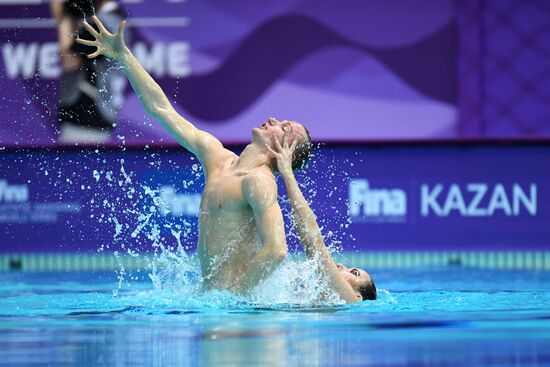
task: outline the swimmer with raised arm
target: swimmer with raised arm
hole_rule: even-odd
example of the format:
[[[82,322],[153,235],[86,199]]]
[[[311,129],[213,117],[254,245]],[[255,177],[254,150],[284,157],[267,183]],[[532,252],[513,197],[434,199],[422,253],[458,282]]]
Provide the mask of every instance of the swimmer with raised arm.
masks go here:
[[[299,140],[294,138],[289,134],[284,134],[282,146],[279,139],[274,139],[273,147],[268,145],[268,149],[276,159],[278,170],[284,181],[291,206],[292,214],[300,241],[308,258],[317,258],[320,266],[328,280],[330,288],[342,298],[347,303],[353,303],[365,300],[374,300],[378,297],[375,285],[369,273],[361,269],[355,268],[348,269],[344,265],[335,263],[330,253],[325,245],[324,240],[314,214],[304,197],[298,185],[293,172],[292,165],[293,158]]]
[[[183,146],[198,158],[205,172],[206,184],[201,197],[199,221],[199,237],[197,249],[205,286],[227,290],[246,295],[273,271],[288,253],[283,218],[277,199],[277,187],[272,169],[275,165],[275,158],[269,150],[274,140],[282,141],[285,131],[296,141],[293,167],[300,167],[309,159],[310,137],[304,126],[294,121],[278,121],[272,118],[252,130],[252,141],[239,156],[224,148],[220,141],[210,134],[197,128],[189,121],[177,113],[160,87],[144,69],[124,43],[125,22],[121,22],[119,30],[112,35],[97,18],[93,17],[97,30],[84,20],[84,25],[95,39],[89,40],[77,38],[76,42],[91,47],[89,58],[105,55],[119,63],[148,114],[157,119],[176,139]]]

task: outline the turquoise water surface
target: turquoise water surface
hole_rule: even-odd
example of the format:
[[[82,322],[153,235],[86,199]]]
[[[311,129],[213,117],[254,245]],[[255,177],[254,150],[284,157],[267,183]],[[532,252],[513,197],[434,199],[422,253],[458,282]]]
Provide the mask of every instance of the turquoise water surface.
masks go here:
[[[396,269],[370,269],[379,289],[379,300],[350,306],[333,306],[282,304],[268,304],[242,299],[222,292],[190,293],[184,290],[155,288],[146,273],[130,275],[119,288],[116,273],[84,272],[45,273],[11,272],[0,273],[0,365],[49,365],[168,366],[173,365],[236,366],[255,365],[292,366],[540,366],[550,365],[550,272],[473,269],[449,266],[436,268]]]

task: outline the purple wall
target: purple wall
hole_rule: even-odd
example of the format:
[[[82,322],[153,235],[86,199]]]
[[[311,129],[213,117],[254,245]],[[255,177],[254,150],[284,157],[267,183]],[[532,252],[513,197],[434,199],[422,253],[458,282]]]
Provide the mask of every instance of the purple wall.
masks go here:
[[[178,110],[201,128],[211,131],[227,143],[243,143],[249,141],[251,129],[271,116],[299,120],[312,127],[314,140],[335,142],[342,141],[513,138],[548,138],[550,134],[550,62],[550,10],[546,1],[452,0],[403,2],[350,1],[344,7],[338,2],[299,1],[295,0],[269,3],[248,1],[230,2],[192,0],[180,3],[147,0],[125,4],[133,31],[132,48],[177,106]],[[53,146],[57,139],[56,111],[59,68],[55,30],[46,3],[14,5],[0,5],[0,58],[1,102],[0,146]],[[145,114],[133,92],[126,86],[124,106],[110,144],[174,144],[174,140]]]
[[[550,136],[550,32],[550,9],[548,1],[542,0],[527,1],[515,0],[500,1],[492,0],[465,0],[458,2],[459,46],[459,87],[459,108],[461,132],[464,136],[498,138],[537,138]]]
[[[546,145],[531,146],[372,145],[345,147],[320,147],[306,171],[298,177],[307,198],[311,199],[329,243],[347,250],[548,250],[550,246],[550,194],[549,190],[550,147]],[[0,252],[33,251],[97,251],[100,247],[107,251],[152,251],[159,245],[177,245],[174,233],[179,235],[184,245],[193,251],[196,240],[196,218],[199,196],[203,185],[200,167],[182,148],[166,151],[111,150],[103,151],[5,151],[0,154]],[[289,240],[294,249],[297,245],[295,238],[289,233]],[[283,203],[285,217],[288,224],[288,206]]]
[[[192,0],[180,3],[147,0],[142,2],[125,4],[133,37],[132,48],[180,111],[199,127],[212,132],[226,143],[244,143],[250,140],[251,128],[265,122],[268,116],[298,120],[309,126],[316,141],[358,141],[388,139],[414,139],[453,138],[457,136],[456,76],[456,12],[453,0],[402,2],[376,2],[355,0],[347,3],[294,0],[278,2]],[[57,54],[55,29],[49,19],[48,4],[39,2],[35,5],[0,5],[0,23],[4,28],[0,35],[0,77],[2,82],[0,112],[3,118],[0,127],[0,144],[10,146],[56,145],[56,112],[59,66]],[[127,144],[173,144],[175,140],[146,116],[134,93],[127,86],[124,105],[112,143],[118,143],[122,135]]]

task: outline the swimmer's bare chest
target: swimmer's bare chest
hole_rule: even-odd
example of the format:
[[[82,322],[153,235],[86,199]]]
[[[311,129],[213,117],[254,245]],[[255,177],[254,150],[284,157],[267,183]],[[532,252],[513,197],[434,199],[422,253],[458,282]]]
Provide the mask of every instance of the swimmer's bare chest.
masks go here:
[[[243,186],[243,180],[248,173],[225,168],[211,175],[208,179],[201,198],[199,222],[199,233],[198,254],[200,259],[203,276],[207,279],[216,280],[217,286],[224,286],[218,283],[231,283],[238,275],[239,270],[249,261],[256,251],[258,242],[258,237],[252,210],[244,195]]]

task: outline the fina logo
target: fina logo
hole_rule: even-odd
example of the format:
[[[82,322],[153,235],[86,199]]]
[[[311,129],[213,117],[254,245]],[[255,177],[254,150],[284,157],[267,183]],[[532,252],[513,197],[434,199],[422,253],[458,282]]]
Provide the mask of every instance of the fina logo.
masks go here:
[[[6,180],[0,180],[0,202],[11,202],[20,203],[27,202],[29,198],[29,193],[28,186],[24,184],[22,185],[9,185]]]
[[[349,211],[353,222],[405,222],[407,211],[407,196],[404,190],[395,188],[389,189],[386,188],[374,189],[369,186],[368,180],[364,179],[352,179],[349,184]]]
[[[161,187],[159,195],[160,201],[160,210],[163,215],[182,216],[191,216],[196,217],[199,213],[201,195],[197,193],[177,193],[174,187],[166,185]]]

